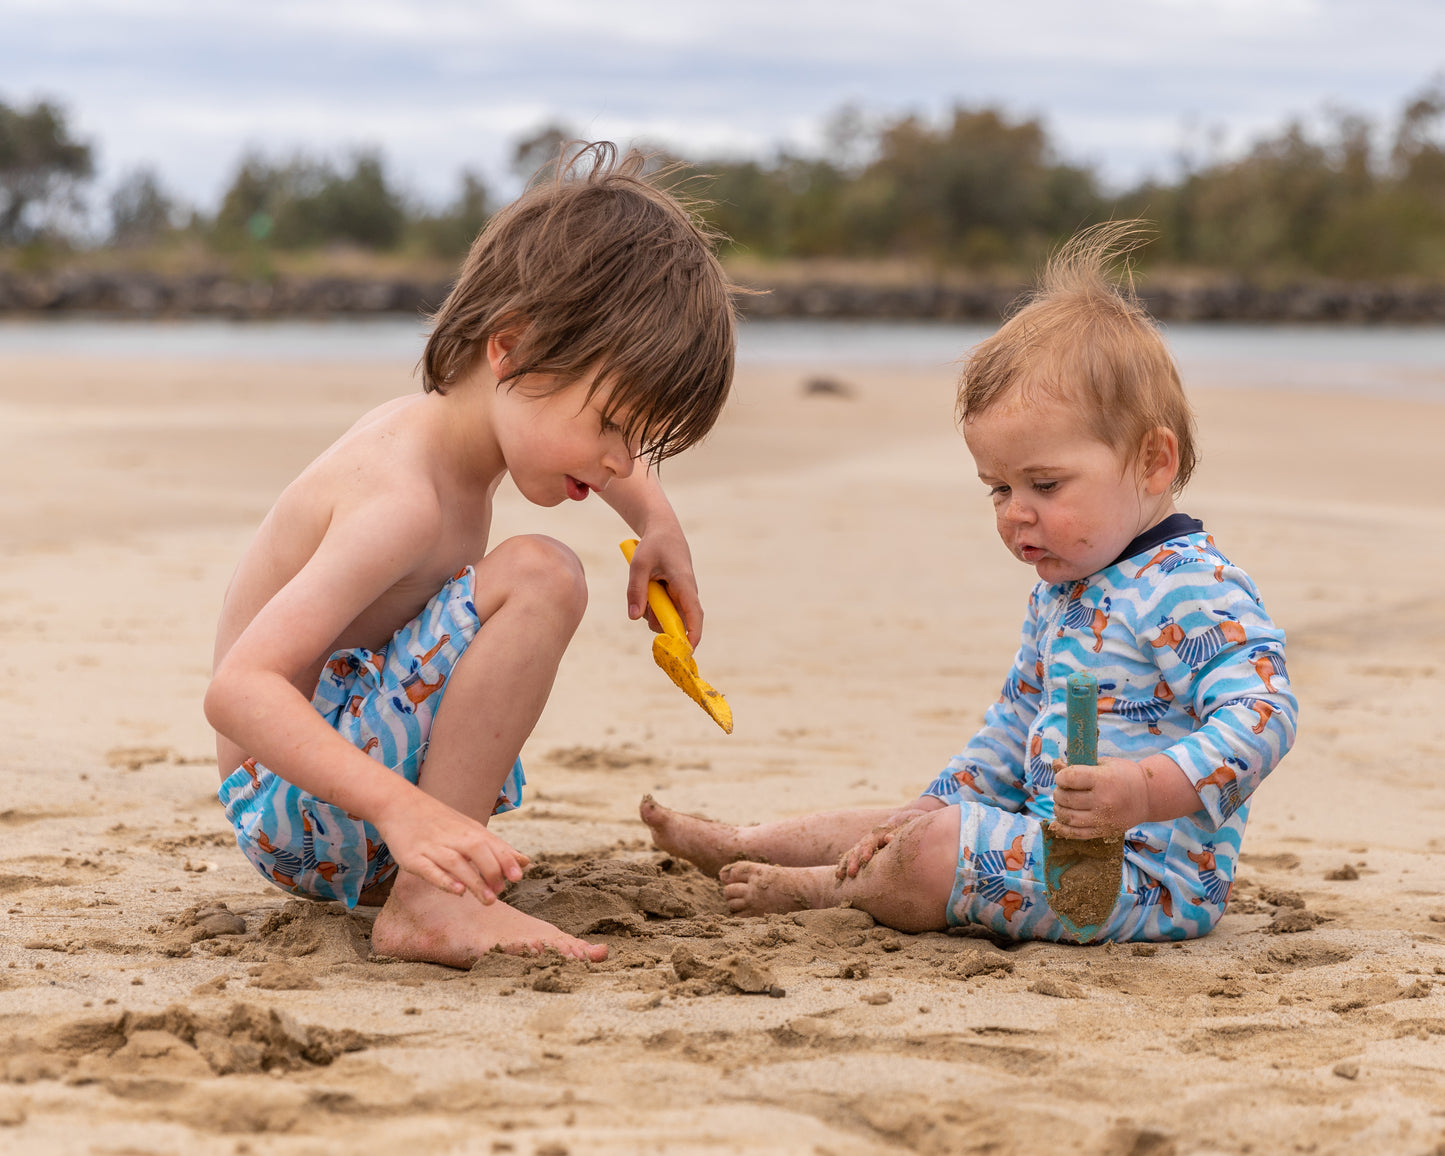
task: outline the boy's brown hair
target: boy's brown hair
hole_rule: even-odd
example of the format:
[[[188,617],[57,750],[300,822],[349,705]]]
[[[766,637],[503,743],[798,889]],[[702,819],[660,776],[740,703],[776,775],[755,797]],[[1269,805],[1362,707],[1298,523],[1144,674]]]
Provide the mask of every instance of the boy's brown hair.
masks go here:
[[[1182,492],[1196,465],[1194,422],[1176,366],[1163,338],[1134,293],[1131,278],[1121,285],[1109,277],[1111,267],[1145,240],[1145,222],[1109,222],[1084,230],[1061,248],[1048,263],[1039,286],[997,332],[971,350],[959,381],[957,419],[964,424],[1007,397],[1045,397],[1077,405],[1090,434],[1114,449],[1127,466],[1136,461],[1150,432],[1161,427],[1174,432],[1179,444],[1179,469],[1172,488]]]
[[[443,392],[471,369],[492,334],[509,331],[516,337],[502,384],[513,387],[526,375],[553,375],[561,389],[596,368],[593,390],[611,384],[606,415],[655,463],[694,445],[712,428],[728,395],[733,372],[736,329],[733,287],[712,251],[719,238],[670,192],[646,177],[647,157],[633,149],[622,156],[610,141],[569,147],[556,162],[554,179],[537,181],[518,199],[492,217],[472,245],[456,283],[435,316],[422,361],[424,389]]]

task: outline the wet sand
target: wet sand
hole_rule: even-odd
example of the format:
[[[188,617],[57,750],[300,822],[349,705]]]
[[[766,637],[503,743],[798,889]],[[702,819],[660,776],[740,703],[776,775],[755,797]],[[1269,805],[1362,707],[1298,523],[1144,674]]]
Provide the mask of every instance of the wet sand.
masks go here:
[[[890,932],[853,911],[741,919],[727,916],[716,882],[652,850],[635,812],[641,796],[730,821],[762,820],[825,807],[893,805],[913,797],[975,727],[1010,661],[1032,572],[1006,557],[951,416],[949,373],[818,366],[852,386],[851,396],[804,393],[804,371],[746,368],[725,419],[708,443],[663,470],[691,538],[708,614],[700,668],[733,704],[737,729],[727,737],[651,663],[647,631],[624,617],[620,521],[597,501],[541,512],[503,488],[495,535],[542,531],[569,541],[587,565],[592,603],[525,759],[528,801],[495,828],[537,860],[515,902],[612,948],[601,966],[489,957],[470,972],[370,958],[368,912],[299,902],[264,883],[236,850],[216,802],[210,736],[200,712],[219,597],[245,541],[282,485],[366,406],[409,387],[408,364],[335,367],[9,358],[0,363],[0,668],[0,1151],[17,1152],[305,1153],[339,1151],[574,1153],[994,1153],[1434,1152],[1445,1138],[1445,717],[1445,605],[1436,588],[1445,562],[1445,409],[1427,404],[1209,385],[1195,392],[1204,460],[1184,504],[1255,577],[1288,640],[1302,723],[1297,748],[1257,794],[1229,914],[1207,940],[1169,947],[1069,947]]]

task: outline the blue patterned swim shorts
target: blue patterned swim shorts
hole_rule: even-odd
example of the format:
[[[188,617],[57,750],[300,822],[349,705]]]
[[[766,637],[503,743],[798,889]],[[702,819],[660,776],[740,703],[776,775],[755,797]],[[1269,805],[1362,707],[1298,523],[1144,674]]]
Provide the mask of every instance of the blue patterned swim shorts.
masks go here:
[[[344,739],[415,785],[426,755],[431,727],[452,670],[481,625],[473,600],[474,573],[469,566],[453,577],[415,619],[398,631],[383,650],[349,649],[335,652],[325,665],[312,701],[314,707]],[[266,879],[294,894],[356,906],[362,891],[393,876],[398,868],[374,826],[294,786],[251,758],[224,781],[218,793],[241,849]],[[507,777],[493,814],[519,806],[525,780],[519,759]]]

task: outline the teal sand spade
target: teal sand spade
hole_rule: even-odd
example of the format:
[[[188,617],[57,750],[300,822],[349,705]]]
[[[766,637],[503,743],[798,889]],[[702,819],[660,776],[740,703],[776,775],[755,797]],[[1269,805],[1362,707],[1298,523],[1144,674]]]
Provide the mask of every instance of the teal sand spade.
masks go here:
[[[1057,917],[1079,942],[1093,941],[1116,905],[1122,885],[1123,836],[1078,840],[1053,835],[1051,823],[1044,826],[1044,870],[1047,902]],[[1097,718],[1098,685],[1095,676],[1080,672],[1067,678],[1067,763],[1079,766],[1097,764],[1098,723]]]

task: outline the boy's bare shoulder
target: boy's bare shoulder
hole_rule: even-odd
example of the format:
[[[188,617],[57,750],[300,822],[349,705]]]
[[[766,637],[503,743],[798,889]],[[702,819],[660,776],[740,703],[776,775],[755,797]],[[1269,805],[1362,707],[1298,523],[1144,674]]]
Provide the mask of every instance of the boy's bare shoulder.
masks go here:
[[[382,404],[361,417],[297,478],[297,484],[314,499],[321,499],[336,513],[351,507],[403,504],[414,508],[418,518],[439,507],[437,476],[431,451],[435,433],[417,397],[401,397]]]

